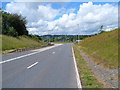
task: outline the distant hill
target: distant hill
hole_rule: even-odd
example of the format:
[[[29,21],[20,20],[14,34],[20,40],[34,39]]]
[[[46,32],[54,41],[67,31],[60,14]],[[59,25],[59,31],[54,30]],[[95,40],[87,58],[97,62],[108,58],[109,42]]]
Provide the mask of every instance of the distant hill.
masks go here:
[[[82,50],[92,57],[93,60],[99,64],[100,64],[106,67],[111,68],[118,68],[118,30],[120,30],[120,29],[115,29],[115,30],[107,32],[102,32],[104,33],[100,34],[87,38],[84,40],[79,44],[78,45]],[[119,44],[120,46],[120,43]]]
[[[39,37],[43,38],[41,39],[45,41],[56,42],[67,42],[65,41],[69,42],[73,42],[75,40],[81,40],[86,38],[89,37],[94,36],[92,35],[44,35]]]

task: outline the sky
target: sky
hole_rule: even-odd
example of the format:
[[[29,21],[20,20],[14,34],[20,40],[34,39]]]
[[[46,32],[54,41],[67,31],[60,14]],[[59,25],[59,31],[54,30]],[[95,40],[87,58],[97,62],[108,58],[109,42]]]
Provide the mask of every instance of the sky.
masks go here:
[[[118,27],[118,7],[117,2],[91,2],[93,1],[85,2],[16,2],[10,1],[12,2],[2,2],[2,9],[7,12],[12,13],[16,13],[20,14],[24,17],[26,17],[27,23],[27,30],[28,30],[30,34],[43,35],[49,34],[56,35],[78,35],[76,34],[83,35],[87,35],[94,34],[99,32],[99,28],[103,25],[103,30],[106,31],[110,31]]]

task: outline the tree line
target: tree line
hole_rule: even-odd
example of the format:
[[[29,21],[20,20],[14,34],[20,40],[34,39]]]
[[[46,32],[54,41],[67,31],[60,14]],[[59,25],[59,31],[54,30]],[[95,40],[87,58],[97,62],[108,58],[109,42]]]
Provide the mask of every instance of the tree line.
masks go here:
[[[93,35],[44,35],[40,37],[43,39],[41,40],[44,40],[46,42],[73,42],[77,40],[82,40],[88,37],[95,36]]]

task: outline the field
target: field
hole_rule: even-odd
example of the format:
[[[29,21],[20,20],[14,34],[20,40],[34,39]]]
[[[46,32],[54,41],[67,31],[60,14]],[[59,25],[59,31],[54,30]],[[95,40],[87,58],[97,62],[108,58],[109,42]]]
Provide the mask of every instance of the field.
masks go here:
[[[38,47],[46,45],[47,44],[41,41],[37,41],[31,38],[27,37],[20,36],[16,38],[14,37],[3,35],[1,35],[0,38],[1,41],[2,39],[2,51],[9,50],[18,49],[23,48],[34,47]]]
[[[92,60],[98,64],[99,64],[107,68],[111,69],[118,68],[118,30],[120,30],[120,29],[115,29],[115,30],[107,32],[101,33],[103,34],[98,34],[98,35],[87,38],[84,40],[79,43],[81,44],[78,44],[79,48],[84,51],[87,55],[89,55],[90,58],[92,58]]]

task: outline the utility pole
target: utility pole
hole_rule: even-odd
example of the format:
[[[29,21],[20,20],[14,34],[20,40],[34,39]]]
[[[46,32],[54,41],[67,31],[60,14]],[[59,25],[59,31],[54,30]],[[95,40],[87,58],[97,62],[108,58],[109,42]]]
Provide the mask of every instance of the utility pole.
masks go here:
[[[100,34],[102,32],[103,26],[102,24],[100,28]]]
[[[77,40],[79,40],[79,33],[77,36]],[[78,30],[79,28],[79,23],[78,25]]]

